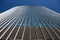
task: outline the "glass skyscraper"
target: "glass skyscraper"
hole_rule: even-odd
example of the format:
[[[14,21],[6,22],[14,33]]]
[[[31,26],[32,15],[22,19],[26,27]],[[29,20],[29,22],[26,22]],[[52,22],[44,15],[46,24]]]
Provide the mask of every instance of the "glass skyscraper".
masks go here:
[[[49,9],[45,7],[41,6],[17,6],[15,7],[10,9],[0,14],[0,39],[3,40],[60,40],[60,14]]]

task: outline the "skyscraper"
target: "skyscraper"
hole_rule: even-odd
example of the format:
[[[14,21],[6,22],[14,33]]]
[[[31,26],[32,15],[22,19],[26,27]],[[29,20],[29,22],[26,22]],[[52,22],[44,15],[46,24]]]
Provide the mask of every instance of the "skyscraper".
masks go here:
[[[60,14],[58,14],[58,13],[51,10],[45,7],[41,6],[18,6],[14,7],[0,14],[0,39],[3,40],[60,40]]]

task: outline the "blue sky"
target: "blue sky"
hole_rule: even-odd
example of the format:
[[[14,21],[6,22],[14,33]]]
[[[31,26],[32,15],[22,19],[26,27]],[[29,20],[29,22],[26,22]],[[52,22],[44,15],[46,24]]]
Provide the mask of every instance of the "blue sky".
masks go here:
[[[48,7],[49,8],[59,13],[60,13],[60,0],[0,0],[0,13],[5,11],[13,7],[23,5],[35,6],[35,5]]]

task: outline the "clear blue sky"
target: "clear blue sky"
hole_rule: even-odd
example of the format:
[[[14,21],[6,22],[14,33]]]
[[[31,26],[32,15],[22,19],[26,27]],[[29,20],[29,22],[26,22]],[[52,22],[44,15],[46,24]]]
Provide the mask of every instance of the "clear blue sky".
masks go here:
[[[0,0],[0,13],[5,11],[13,7],[23,5],[31,5],[29,6],[35,5],[39,5],[37,6],[41,5],[39,6],[44,6],[49,8],[55,11],[60,13],[60,0]]]

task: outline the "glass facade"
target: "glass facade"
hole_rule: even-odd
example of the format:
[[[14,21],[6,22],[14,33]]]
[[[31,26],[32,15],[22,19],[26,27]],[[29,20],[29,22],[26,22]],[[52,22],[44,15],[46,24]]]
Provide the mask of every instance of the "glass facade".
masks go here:
[[[21,40],[41,40],[42,39],[42,40],[45,39],[45,40],[60,40],[60,14],[57,13],[45,7],[42,6],[37,6],[35,7],[35,6],[18,6],[18,7],[15,7],[15,11],[12,10],[13,12],[11,13],[8,12],[8,13],[7,12],[4,14],[5,16],[4,17],[1,17],[1,16],[3,16],[3,14],[1,14],[1,16],[0,16],[1,18],[0,18],[0,39],[5,40],[5,39],[8,40],[9,39],[10,40],[10,39],[13,40],[13,39],[16,40],[16,39],[21,39]],[[7,13],[8,15],[6,15]],[[3,18],[1,19],[1,18]],[[13,8],[12,8],[13,9]],[[11,12],[11,11],[10,12]],[[9,14],[8,13],[9,13]],[[13,34],[14,33],[14,34]],[[20,33],[20,34],[19,33]],[[8,35],[7,35],[8,34]]]

